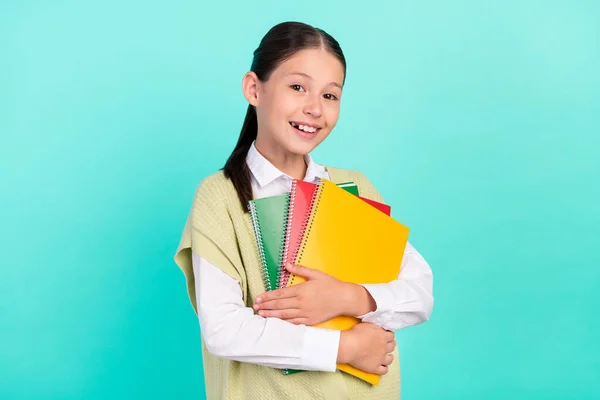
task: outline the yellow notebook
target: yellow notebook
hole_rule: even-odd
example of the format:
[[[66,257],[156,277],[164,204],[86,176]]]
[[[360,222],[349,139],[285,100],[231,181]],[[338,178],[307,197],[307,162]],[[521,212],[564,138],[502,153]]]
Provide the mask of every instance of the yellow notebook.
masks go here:
[[[309,219],[302,237],[302,243],[295,259],[295,264],[322,271],[341,280],[358,284],[371,284],[386,283],[397,279],[399,272],[409,232],[408,228],[376,208],[327,180],[322,179],[317,190]],[[341,316],[314,326],[337,330],[347,330],[361,321],[357,318]],[[346,364],[340,364],[338,369],[378,386],[380,376],[363,371]],[[287,286],[292,286],[307,281],[302,276],[291,275]]]

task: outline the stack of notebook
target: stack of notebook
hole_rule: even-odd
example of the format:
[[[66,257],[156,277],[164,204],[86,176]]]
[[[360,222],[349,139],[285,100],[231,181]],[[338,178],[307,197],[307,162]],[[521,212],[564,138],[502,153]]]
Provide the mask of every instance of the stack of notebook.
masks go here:
[[[261,198],[249,201],[249,207],[259,252],[265,289],[272,290],[305,282],[305,278],[289,274],[285,267],[287,262],[323,271],[341,280],[358,284],[370,284],[387,283],[397,278],[409,232],[408,228],[391,217],[391,206],[359,196],[358,187],[352,182],[337,184],[322,178],[318,185],[294,179],[291,191],[282,195]],[[360,322],[357,318],[341,316],[314,326],[345,331]],[[379,375],[365,372],[346,364],[340,364],[336,368],[375,385],[379,383]],[[285,375],[301,371],[284,370]]]

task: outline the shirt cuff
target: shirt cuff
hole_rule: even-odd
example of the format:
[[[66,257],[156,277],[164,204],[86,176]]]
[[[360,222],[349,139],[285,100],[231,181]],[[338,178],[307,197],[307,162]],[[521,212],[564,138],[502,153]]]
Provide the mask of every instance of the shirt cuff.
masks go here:
[[[392,292],[386,284],[363,284],[362,286],[367,290],[374,300],[376,304],[376,310],[357,317],[358,318],[365,322],[371,323],[382,327],[387,322],[393,317],[394,313],[395,298]]]
[[[307,370],[323,371],[328,372],[335,372],[339,345],[341,333],[340,331],[307,326],[304,337],[303,346],[304,351],[302,352],[300,364],[304,366]]]

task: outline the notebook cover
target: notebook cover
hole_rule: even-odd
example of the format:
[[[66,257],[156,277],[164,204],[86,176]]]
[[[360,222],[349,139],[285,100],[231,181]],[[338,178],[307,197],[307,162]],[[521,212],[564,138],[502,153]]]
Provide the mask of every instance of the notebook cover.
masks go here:
[[[287,223],[287,218],[289,199],[289,193],[256,199],[249,201],[249,208],[261,262],[263,282],[267,291],[276,290],[279,286],[279,277],[281,258],[283,253],[283,249]]]
[[[409,232],[408,228],[365,201],[343,190],[324,178],[317,189],[313,206],[306,224],[299,250],[295,258],[294,263],[325,272],[341,280],[358,284],[373,284],[386,283],[397,279]],[[330,329],[346,330],[360,322],[358,318],[341,316],[314,326]],[[379,375],[367,373],[345,364],[337,365],[339,369],[375,385],[379,383]],[[291,274],[287,286],[292,286],[307,281],[302,277]]]

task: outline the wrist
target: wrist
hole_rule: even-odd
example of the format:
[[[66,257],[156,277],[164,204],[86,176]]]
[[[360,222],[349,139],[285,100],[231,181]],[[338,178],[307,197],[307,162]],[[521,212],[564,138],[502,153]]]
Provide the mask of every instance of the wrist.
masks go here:
[[[344,330],[346,331],[341,331],[337,357],[336,364],[349,364],[353,358],[354,348],[353,337],[353,333],[349,330]]]
[[[347,282],[345,290],[346,294],[344,303],[346,307],[343,315],[345,315],[354,317],[362,315],[375,311],[377,307],[375,301],[366,288],[360,285]]]

